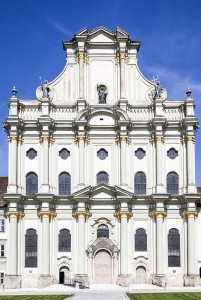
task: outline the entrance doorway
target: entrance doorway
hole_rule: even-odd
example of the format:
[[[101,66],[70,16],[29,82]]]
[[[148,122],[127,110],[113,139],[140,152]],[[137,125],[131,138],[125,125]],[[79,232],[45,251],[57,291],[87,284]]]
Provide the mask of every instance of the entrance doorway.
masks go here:
[[[136,273],[136,283],[139,284],[145,284],[146,282],[146,270],[143,266],[139,266],[138,268],[137,266]]]
[[[112,282],[112,260],[111,256],[109,252],[105,250],[100,250],[96,253],[94,261],[94,283],[101,284],[111,284]]]
[[[62,284],[69,284],[69,268],[67,267],[61,267],[59,271],[59,283]]]

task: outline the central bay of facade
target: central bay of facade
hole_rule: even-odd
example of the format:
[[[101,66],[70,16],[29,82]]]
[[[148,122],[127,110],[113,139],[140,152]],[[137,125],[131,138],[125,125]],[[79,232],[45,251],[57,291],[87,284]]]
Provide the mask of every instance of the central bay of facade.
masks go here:
[[[198,228],[201,224],[197,206],[200,196],[196,193],[195,178],[195,130],[197,126],[197,119],[194,115],[194,102],[188,89],[186,100],[167,100],[167,93],[158,80],[149,81],[141,73],[137,65],[137,53],[140,47],[140,42],[131,40],[126,32],[119,28],[113,31],[100,27],[91,31],[84,29],[77,33],[72,40],[62,42],[67,56],[67,64],[59,76],[49,83],[45,81],[36,91],[36,100],[20,100],[14,87],[9,103],[9,115],[4,124],[9,140],[9,179],[8,190],[3,199],[8,203],[6,224],[8,237],[5,286],[14,288],[23,287],[45,286],[55,283],[71,283],[78,281],[85,285],[92,283],[116,283],[123,286],[133,283],[152,283],[163,287],[167,282],[171,285],[199,285],[200,242],[197,243]]]

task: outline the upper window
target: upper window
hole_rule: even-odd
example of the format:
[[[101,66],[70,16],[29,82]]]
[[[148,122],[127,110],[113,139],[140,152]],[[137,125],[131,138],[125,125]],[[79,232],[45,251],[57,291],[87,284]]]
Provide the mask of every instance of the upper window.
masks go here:
[[[70,151],[68,149],[64,148],[59,151],[59,155],[62,159],[66,160],[70,155]]]
[[[169,193],[173,195],[178,195],[179,193],[179,178],[177,173],[175,172],[169,172],[167,176],[167,193]]]
[[[0,232],[4,232],[5,230],[5,220],[4,219],[0,219]]]
[[[70,231],[66,229],[62,229],[61,231],[60,229],[59,238],[59,244],[58,249],[59,247],[58,251],[61,252],[71,252],[71,238]]]
[[[144,156],[146,156],[146,150],[145,152],[142,148],[138,148],[135,152],[135,156],[139,159],[143,159]]]
[[[59,176],[59,195],[70,195],[71,193],[71,178],[70,174],[66,172],[62,172]]]
[[[98,152],[97,150],[97,155],[99,158],[99,159],[103,160],[108,156],[108,152],[103,148],[101,148]]]
[[[168,239],[168,267],[180,267],[180,235],[178,230],[174,228],[173,228],[169,230]]]
[[[147,236],[146,231],[142,228],[140,228],[136,230],[135,239],[135,251],[147,251]]]
[[[96,177],[97,184],[105,183],[108,184],[109,182],[109,177],[107,172],[102,171],[97,174],[97,179]]]
[[[33,194],[38,193],[38,178],[37,174],[33,173],[35,172],[31,172],[26,175],[26,195],[35,195]]]
[[[5,245],[0,245],[0,255],[1,257],[5,257]]]
[[[167,152],[167,156],[171,159],[175,159],[178,155],[178,151],[173,148],[170,148]]]
[[[144,172],[138,172],[135,174],[134,181],[134,194],[139,195],[146,195],[146,176]]]
[[[107,226],[107,225],[102,224],[98,226],[97,233],[97,238],[106,237],[104,238],[109,238],[109,230]]]
[[[30,159],[33,160],[37,155],[37,151],[35,149],[31,148],[26,152],[26,156]]]
[[[37,234],[35,229],[29,229],[26,231],[25,240],[25,268],[36,268],[37,266]]]

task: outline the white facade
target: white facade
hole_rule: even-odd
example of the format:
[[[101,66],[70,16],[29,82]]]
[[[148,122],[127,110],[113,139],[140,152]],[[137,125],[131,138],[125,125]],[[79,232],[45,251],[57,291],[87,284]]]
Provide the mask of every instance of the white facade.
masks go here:
[[[9,115],[4,125],[8,133],[9,147],[9,181],[7,193],[3,196],[7,206],[3,212],[6,216],[5,233],[0,233],[0,237],[5,243],[7,259],[0,262],[1,269],[5,274],[5,286],[9,287],[42,286],[65,281],[72,282],[76,280],[84,283],[115,283],[126,286],[130,283],[142,282],[164,285],[167,281],[171,285],[198,285],[201,265],[201,239],[198,231],[201,221],[198,204],[201,196],[196,193],[195,178],[195,130],[197,126],[197,119],[194,115],[194,102],[188,89],[187,99],[182,101],[168,101],[166,91],[159,83],[147,80],[141,73],[137,65],[137,53],[141,44],[137,41],[132,41],[126,32],[118,28],[113,33],[102,26],[91,31],[84,29],[76,34],[72,40],[63,42],[63,46],[67,56],[67,63],[62,73],[50,83],[46,82],[36,90],[36,100],[21,100],[17,98],[17,92],[14,88],[9,103]],[[69,231],[71,238],[71,245],[64,244],[63,249],[59,248],[59,235],[62,228]],[[34,229],[36,250],[26,250],[26,234],[30,229]],[[30,255],[35,258],[28,263],[25,258]],[[97,230],[99,235],[107,236],[97,238]],[[170,232],[174,232],[173,236],[168,236]]]

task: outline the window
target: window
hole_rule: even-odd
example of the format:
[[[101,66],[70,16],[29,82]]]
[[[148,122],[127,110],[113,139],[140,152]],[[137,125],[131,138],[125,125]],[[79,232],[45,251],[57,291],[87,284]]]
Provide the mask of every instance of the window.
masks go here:
[[[26,156],[31,160],[33,160],[37,155],[37,151],[35,149],[31,148],[26,152]]]
[[[59,195],[70,195],[71,193],[71,178],[70,174],[66,172],[62,172],[59,176]]]
[[[145,230],[141,228],[140,228],[136,230],[135,239],[135,251],[147,251],[147,235]]]
[[[26,175],[26,195],[33,195],[37,193],[38,193],[38,178],[37,174],[33,173],[35,172],[31,172]]]
[[[37,235],[36,230],[32,229],[28,229],[26,232],[25,239],[25,268],[36,268],[37,266]]]
[[[178,174],[175,172],[169,172],[167,176],[167,193],[169,193],[173,195],[178,195],[179,193],[179,181]]]
[[[107,172],[102,171],[97,174],[97,179],[96,177],[97,184],[101,184],[102,183],[108,184],[109,182],[109,177]]]
[[[5,245],[0,245],[0,251],[1,257],[5,257]]]
[[[168,267],[180,267],[180,235],[178,230],[174,228],[173,228],[169,230],[168,239]]]
[[[173,148],[170,148],[167,152],[167,156],[171,159],[173,160],[174,159],[178,156],[178,151]]]
[[[135,174],[134,181],[134,194],[139,195],[146,195],[146,176],[144,172],[138,172]]]
[[[107,225],[102,224],[98,226],[97,233],[97,238],[102,238],[100,237],[109,238],[109,230],[107,226]]]
[[[70,151],[65,148],[61,149],[59,152],[59,156],[64,160],[66,160],[70,155]]]
[[[59,247],[58,251],[61,252],[71,252],[71,238],[70,231],[66,229],[61,229],[63,230],[60,230],[59,236],[58,241],[59,239]]]
[[[2,272],[0,272],[0,284],[3,284],[4,280],[4,273]]]
[[[135,152],[135,156],[139,159],[141,160],[141,158],[142,160],[145,155],[146,157],[146,152],[141,148],[138,148]]]
[[[97,153],[97,157],[98,155],[99,159],[103,160],[108,156],[108,152],[103,148],[101,148]]]
[[[5,220],[4,219],[0,219],[0,232],[4,232],[5,230]]]

